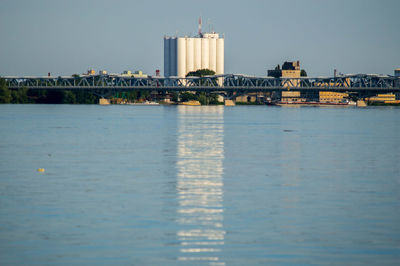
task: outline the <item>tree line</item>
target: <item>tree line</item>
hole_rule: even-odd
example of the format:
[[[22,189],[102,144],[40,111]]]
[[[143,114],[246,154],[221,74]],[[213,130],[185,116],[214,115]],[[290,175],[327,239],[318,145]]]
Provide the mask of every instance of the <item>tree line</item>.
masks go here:
[[[66,90],[37,90],[25,88],[21,88],[17,90],[11,90],[8,88],[5,80],[0,78],[0,103],[30,104],[38,103],[39,104],[98,104],[100,97],[89,92]],[[114,98],[123,98],[133,102],[137,100],[150,100],[150,91],[130,91],[128,92],[118,92],[111,96]]]
[[[100,97],[89,92],[69,90],[37,90],[25,88],[20,88],[17,90],[11,90],[8,88],[5,80],[0,78],[0,103],[31,104],[98,104]],[[199,101],[202,105],[215,104],[220,104],[218,101],[218,95],[204,92],[198,92],[194,93],[188,92],[171,92],[170,94],[172,102],[184,102],[192,100]],[[115,93],[112,97],[113,99],[120,98],[125,99],[130,102],[146,100],[153,100],[149,91],[132,91],[122,92],[124,91]],[[215,75],[214,71],[207,69],[200,69],[200,70],[189,72],[186,76],[196,76],[201,77],[209,75]]]
[[[20,88],[17,90],[10,90],[7,85],[4,79],[0,79],[0,103],[30,104],[38,103],[47,104],[97,104],[99,101],[99,97],[88,92],[76,91],[62,90],[64,91],[56,90],[36,90],[25,88]]]

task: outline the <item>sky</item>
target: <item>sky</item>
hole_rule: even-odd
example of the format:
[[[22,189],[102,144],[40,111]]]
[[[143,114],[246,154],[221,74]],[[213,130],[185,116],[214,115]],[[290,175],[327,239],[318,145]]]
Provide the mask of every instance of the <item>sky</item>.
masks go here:
[[[199,15],[203,17],[203,32],[211,28],[225,36],[225,73],[243,74],[265,76],[268,70],[285,61],[300,60],[301,68],[306,70],[309,76],[333,76],[334,69],[343,74],[360,73],[393,74],[394,69],[400,67],[400,0],[299,0],[265,1],[249,0],[245,1],[227,0],[167,0],[134,1],[122,0],[87,0],[83,1],[67,0],[0,0],[0,76],[15,75],[47,75],[48,71],[53,75],[66,75],[85,73],[88,69],[105,70],[111,73],[120,73],[125,70],[140,70],[153,76],[157,68],[163,73],[163,35],[193,35],[197,33],[197,26]]]

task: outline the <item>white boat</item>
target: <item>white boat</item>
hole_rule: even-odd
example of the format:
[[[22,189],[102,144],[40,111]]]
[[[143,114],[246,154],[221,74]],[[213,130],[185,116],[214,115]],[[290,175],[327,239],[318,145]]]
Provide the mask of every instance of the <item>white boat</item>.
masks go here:
[[[128,103],[128,105],[144,106],[159,105],[159,103],[152,101],[144,101],[146,102],[136,103]]]

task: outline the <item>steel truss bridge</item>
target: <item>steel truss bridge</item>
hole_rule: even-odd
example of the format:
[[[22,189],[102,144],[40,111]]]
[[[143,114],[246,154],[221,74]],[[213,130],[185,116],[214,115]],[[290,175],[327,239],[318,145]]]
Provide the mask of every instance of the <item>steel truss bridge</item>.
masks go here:
[[[25,88],[37,90],[79,90],[93,93],[103,97],[118,91],[147,90],[163,92],[172,91],[189,91],[224,92],[228,93],[237,92],[266,92],[290,90],[306,91],[310,92],[325,91],[350,92],[366,94],[384,93],[391,92],[400,92],[400,77],[367,74],[345,75],[334,77],[318,77],[284,78],[260,77],[232,74],[219,75],[202,77],[188,77],[184,78],[174,77],[165,78],[159,77],[137,78],[118,75],[82,75],[51,77],[5,76],[6,83],[10,89],[14,89]]]

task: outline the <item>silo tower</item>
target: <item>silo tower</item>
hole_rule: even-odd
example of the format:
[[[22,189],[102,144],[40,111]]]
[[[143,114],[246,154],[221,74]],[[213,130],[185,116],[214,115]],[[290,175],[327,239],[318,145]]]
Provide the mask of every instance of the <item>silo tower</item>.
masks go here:
[[[200,17],[199,22],[198,36],[194,37],[190,37],[186,36],[182,37],[174,36],[175,37],[167,36],[164,37],[164,76],[167,77],[175,76],[180,77],[185,77],[189,72],[201,69],[209,69],[215,71],[217,75],[224,74],[224,37],[221,38],[217,32],[207,32],[203,33],[201,29],[201,19]]]

